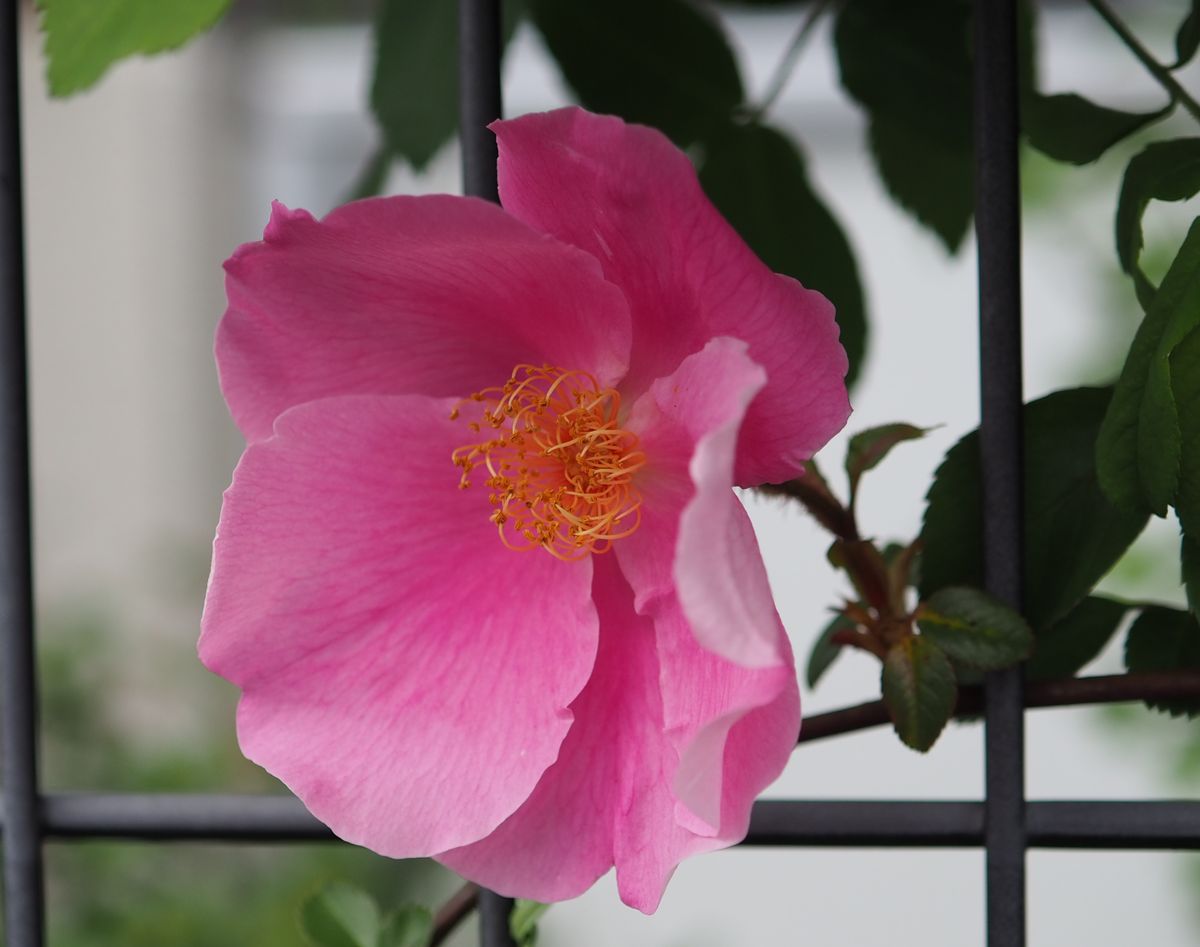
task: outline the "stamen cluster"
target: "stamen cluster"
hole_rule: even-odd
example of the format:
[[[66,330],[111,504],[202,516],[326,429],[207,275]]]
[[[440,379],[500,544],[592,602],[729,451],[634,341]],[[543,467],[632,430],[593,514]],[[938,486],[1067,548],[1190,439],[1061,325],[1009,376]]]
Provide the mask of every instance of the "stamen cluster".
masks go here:
[[[613,541],[632,534],[640,525],[641,497],[631,478],[646,462],[635,435],[619,427],[620,395],[612,388],[601,388],[596,378],[587,372],[564,370],[550,366],[518,365],[504,385],[475,393],[456,407],[450,417],[475,416],[474,403],[482,410],[480,418],[467,423],[472,432],[491,435],[481,442],[456,448],[451,457],[461,471],[460,489],[469,489],[476,469],[486,470],[491,516],[505,545],[515,550],[542,548],[567,562],[610,550]]]

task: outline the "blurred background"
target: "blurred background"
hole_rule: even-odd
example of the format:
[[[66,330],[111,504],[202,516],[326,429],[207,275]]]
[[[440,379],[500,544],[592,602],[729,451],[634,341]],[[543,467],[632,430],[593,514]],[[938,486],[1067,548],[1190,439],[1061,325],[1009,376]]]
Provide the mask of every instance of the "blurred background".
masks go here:
[[[91,93],[49,101],[33,10],[24,21],[24,101],[38,618],[40,622],[45,783],[51,790],[278,791],[278,785],[238,754],[233,728],[234,688],[204,671],[195,658],[195,642],[219,500],[242,446],[218,393],[210,342],[224,303],[220,263],[237,244],[258,238],[272,198],[322,214],[344,199],[377,144],[366,102],[373,56],[369,4],[241,2],[217,29],[178,53],[118,64]],[[956,258],[894,208],[868,162],[860,113],[844,101],[825,29],[818,30],[771,115],[806,143],[811,177],[848,231],[862,269],[875,331],[848,432],[893,420],[941,427],[923,441],[899,448],[865,484],[859,514],[868,534],[908,540],[918,532],[925,488],[946,449],[977,422],[974,258],[971,245]],[[684,947],[790,943],[960,947],[982,942],[983,857],[977,852],[739,849],[685,862],[653,919],[620,906],[610,877],[577,901],[553,908],[541,923],[542,945]],[[49,846],[51,945],[297,945],[297,905],[324,881],[342,879],[365,885],[388,907],[412,900],[432,903],[458,885],[454,877],[429,863],[395,863],[341,845],[249,847],[91,843]],[[1140,315],[1131,290],[1111,261],[1111,201],[1130,145],[1081,170],[1030,155],[1024,165],[1027,398],[1072,385],[1111,382]],[[1031,945],[1200,944],[1200,872],[1195,855],[1033,852],[1030,856]],[[1123,708],[1034,711],[1028,720],[1030,798],[1195,797],[1200,789],[1200,742],[1196,725]],[[928,756],[918,756],[883,730],[803,746],[769,795],[819,798],[975,798],[983,791],[980,728],[953,724]],[[780,606],[801,661],[843,589],[823,558],[828,539],[797,509],[747,495]],[[1088,10],[1064,4],[1046,10],[1041,38],[1044,91],[1080,87],[1112,107],[1147,110],[1159,100],[1140,67]],[[753,100],[765,86],[801,14],[783,7],[717,8],[736,46]],[[1174,568],[1175,526],[1155,521],[1105,585],[1114,592],[1182,604]],[[535,31],[524,25],[507,54],[505,96],[509,115],[553,107],[570,100]],[[876,697],[878,665],[857,653],[844,656],[805,702],[810,713]],[[1182,0],[1125,7],[1147,44],[1166,58],[1185,4]],[[421,176],[397,166],[386,190],[409,193],[458,190],[458,155],[450,144]],[[1148,235],[1181,233],[1185,209],[1150,216]],[[827,447],[826,473],[840,466],[845,436]],[[1093,670],[1119,670],[1118,656],[1106,653]],[[1200,87],[1194,66],[1180,82]]]

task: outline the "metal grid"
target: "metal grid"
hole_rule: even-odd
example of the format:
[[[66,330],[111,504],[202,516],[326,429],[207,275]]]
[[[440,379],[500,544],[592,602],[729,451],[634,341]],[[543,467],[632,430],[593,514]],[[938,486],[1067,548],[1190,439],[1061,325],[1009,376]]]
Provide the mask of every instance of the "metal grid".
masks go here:
[[[0,135],[0,306],[0,624],[3,664],[3,840],[6,943],[11,947],[41,947],[44,942],[44,878],[41,847],[46,839],[113,839],[165,841],[289,842],[334,838],[295,798],[233,795],[40,794],[36,750],[38,727],[31,593],[29,462],[24,317],[24,269],[19,117],[17,0],[9,0],[0,16]],[[1026,943],[1025,852],[1030,847],[1069,849],[1200,849],[1200,801],[1029,802],[1025,799],[1022,675],[1018,670],[990,674],[985,687],[985,798],[981,801],[764,801],[756,803],[746,844],[764,846],[985,848],[986,854],[988,947],[1021,947]],[[1021,351],[1016,28],[1016,0],[976,0],[975,59],[976,224],[978,243],[985,584],[991,593],[1015,606],[1021,602]],[[496,146],[485,124],[501,115],[500,0],[459,0],[462,149],[465,193],[496,201]],[[485,947],[511,945],[506,926],[511,901],[485,892],[480,896],[480,942]]]

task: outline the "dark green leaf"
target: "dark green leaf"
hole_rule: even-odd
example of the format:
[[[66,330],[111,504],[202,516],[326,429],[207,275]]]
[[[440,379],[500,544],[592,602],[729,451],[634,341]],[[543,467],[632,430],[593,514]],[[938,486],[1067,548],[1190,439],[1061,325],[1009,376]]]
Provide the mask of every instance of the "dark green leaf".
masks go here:
[[[1095,161],[1113,145],[1168,114],[1174,106],[1171,102],[1163,109],[1147,113],[1129,113],[1100,106],[1074,93],[1046,96],[1034,92],[1022,102],[1021,118],[1031,146],[1055,160],[1081,165]]]
[[[457,44],[457,4],[448,0],[381,0],[376,27],[376,53],[370,103],[384,136],[384,148],[391,156],[405,159],[416,169],[422,169],[457,130],[458,102]],[[505,19],[503,41],[507,43],[522,15],[522,4],[512,0],[504,4]]]
[[[980,590],[963,587],[952,587],[939,590],[918,611],[921,636],[928,638],[956,663],[980,670],[997,670],[1012,666],[1028,657],[1033,645],[1033,633],[1020,615],[1005,605]]]
[[[1169,360],[1171,391],[1176,404],[1180,435],[1179,474],[1179,489],[1175,504],[1179,522],[1185,534],[1195,539],[1200,539],[1200,326],[1192,329],[1172,351]],[[1200,263],[1197,264],[1186,305],[1192,307],[1186,317],[1200,324]],[[1196,224],[1197,237],[1200,238],[1200,220]]]
[[[1144,212],[1150,200],[1171,201],[1186,200],[1200,191],[1200,137],[1151,143],[1131,160],[1125,171],[1119,198],[1116,219],[1116,241],[1119,260],[1125,272],[1132,276],[1144,307],[1148,305],[1154,289],[1140,268],[1139,257],[1144,244],[1142,222]]]
[[[850,439],[846,453],[845,466],[849,481],[850,496],[854,497],[862,474],[878,465],[895,446],[903,442],[922,438],[928,431],[910,424],[897,422],[886,424],[859,432]]]
[[[957,697],[957,691],[953,669],[948,658],[935,644],[921,637],[912,636],[893,646],[883,665],[881,682],[883,699],[898,735],[905,744],[921,752],[927,751],[934,743],[953,713]]]
[[[1057,392],[1025,406],[1025,599],[1023,612],[1037,633],[1064,617],[1112,566],[1141,531],[1147,518],[1144,513],[1130,513],[1114,507],[1103,494],[1096,479],[1094,452],[1096,434],[1110,397],[1109,389],[1082,388]],[[921,537],[923,544],[920,595],[927,600],[940,588],[957,585],[982,586],[978,435],[973,431],[951,449],[937,472],[929,494]]]
[[[378,943],[379,947],[427,947],[433,934],[433,918],[431,913],[426,907],[415,905],[405,905],[387,917],[379,936]]]
[[[302,903],[300,919],[302,931],[314,947],[377,947],[380,931],[380,918],[378,908],[370,895],[348,884],[331,883]]]
[[[659,128],[682,147],[694,143],[711,130],[725,125],[733,109],[743,101],[743,90],[736,59],[718,23],[699,7],[681,0],[530,0],[531,14],[568,83],[586,108]]]
[[[162,0],[40,0],[42,29],[46,36],[47,78],[51,94],[64,96],[92,86],[114,62],[134,54],[151,54],[178,48],[196,35],[212,27],[223,15],[232,0],[189,0],[185,2],[166,2]]]
[[[1185,588],[1189,607],[1194,615],[1200,615],[1200,540],[1184,535],[1181,539],[1181,575]]]
[[[517,899],[510,917],[509,924],[510,934],[516,943],[516,947],[536,947],[538,939],[538,929],[537,924],[540,919],[550,907],[550,905],[531,900]]]
[[[1033,655],[1025,666],[1026,678],[1033,680],[1046,680],[1073,676],[1100,653],[1112,637],[1128,609],[1124,604],[1105,598],[1092,596],[1084,599],[1062,619],[1037,634]]]
[[[968,229],[973,209],[972,173],[971,74],[968,42],[970,6],[965,0],[931,0],[918,4],[897,3],[893,0],[856,0],[842,5],[834,31],[842,86],[868,113],[870,142],[879,173],[893,198],[939,236],[949,251],[956,251]]]
[[[1154,298],[1132,344],[1096,444],[1097,467],[1101,485],[1109,498],[1123,507],[1165,515],[1167,505],[1175,503],[1181,487],[1183,440],[1183,427],[1192,432],[1189,444],[1189,459],[1200,439],[1200,406],[1194,401],[1196,380],[1183,365],[1194,358],[1193,343],[1183,344],[1200,326],[1200,219],[1196,220]],[[1200,475],[1200,470],[1192,468],[1193,476]]]
[[[843,629],[853,629],[855,624],[839,613],[823,630],[810,651],[806,669],[806,679],[808,687],[813,688],[842,652],[843,647],[832,641],[833,636]]]
[[[760,258],[773,270],[792,277],[827,296],[836,308],[842,343],[851,363],[846,383],[852,384],[862,364],[868,333],[864,299],[854,253],[840,225],[810,186],[802,156],[793,142],[776,130],[759,125],[730,126],[707,140],[699,177],[708,196]]]
[[[1130,629],[1126,640],[1125,659],[1128,670],[1132,672],[1200,669],[1200,625],[1190,612],[1163,607],[1155,606],[1144,610]],[[1192,717],[1200,713],[1200,702],[1177,701],[1147,701],[1147,706],[1176,716],[1185,715]]]
[[[1176,36],[1177,61],[1172,68],[1177,69],[1189,62],[1200,47],[1200,0],[1192,0],[1189,12],[1182,23]]]

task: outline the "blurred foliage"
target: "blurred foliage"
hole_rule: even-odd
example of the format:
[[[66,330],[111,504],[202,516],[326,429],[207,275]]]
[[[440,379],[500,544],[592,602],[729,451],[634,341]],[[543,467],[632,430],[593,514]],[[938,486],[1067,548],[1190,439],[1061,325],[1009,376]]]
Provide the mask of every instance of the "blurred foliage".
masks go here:
[[[62,96],[81,91],[93,85],[115,61],[136,54],[152,54],[180,47],[194,36],[212,27],[224,14],[232,0],[188,0],[184,2],[166,2],[162,0],[38,0],[42,13],[42,28],[46,36],[47,80],[52,94]]]

